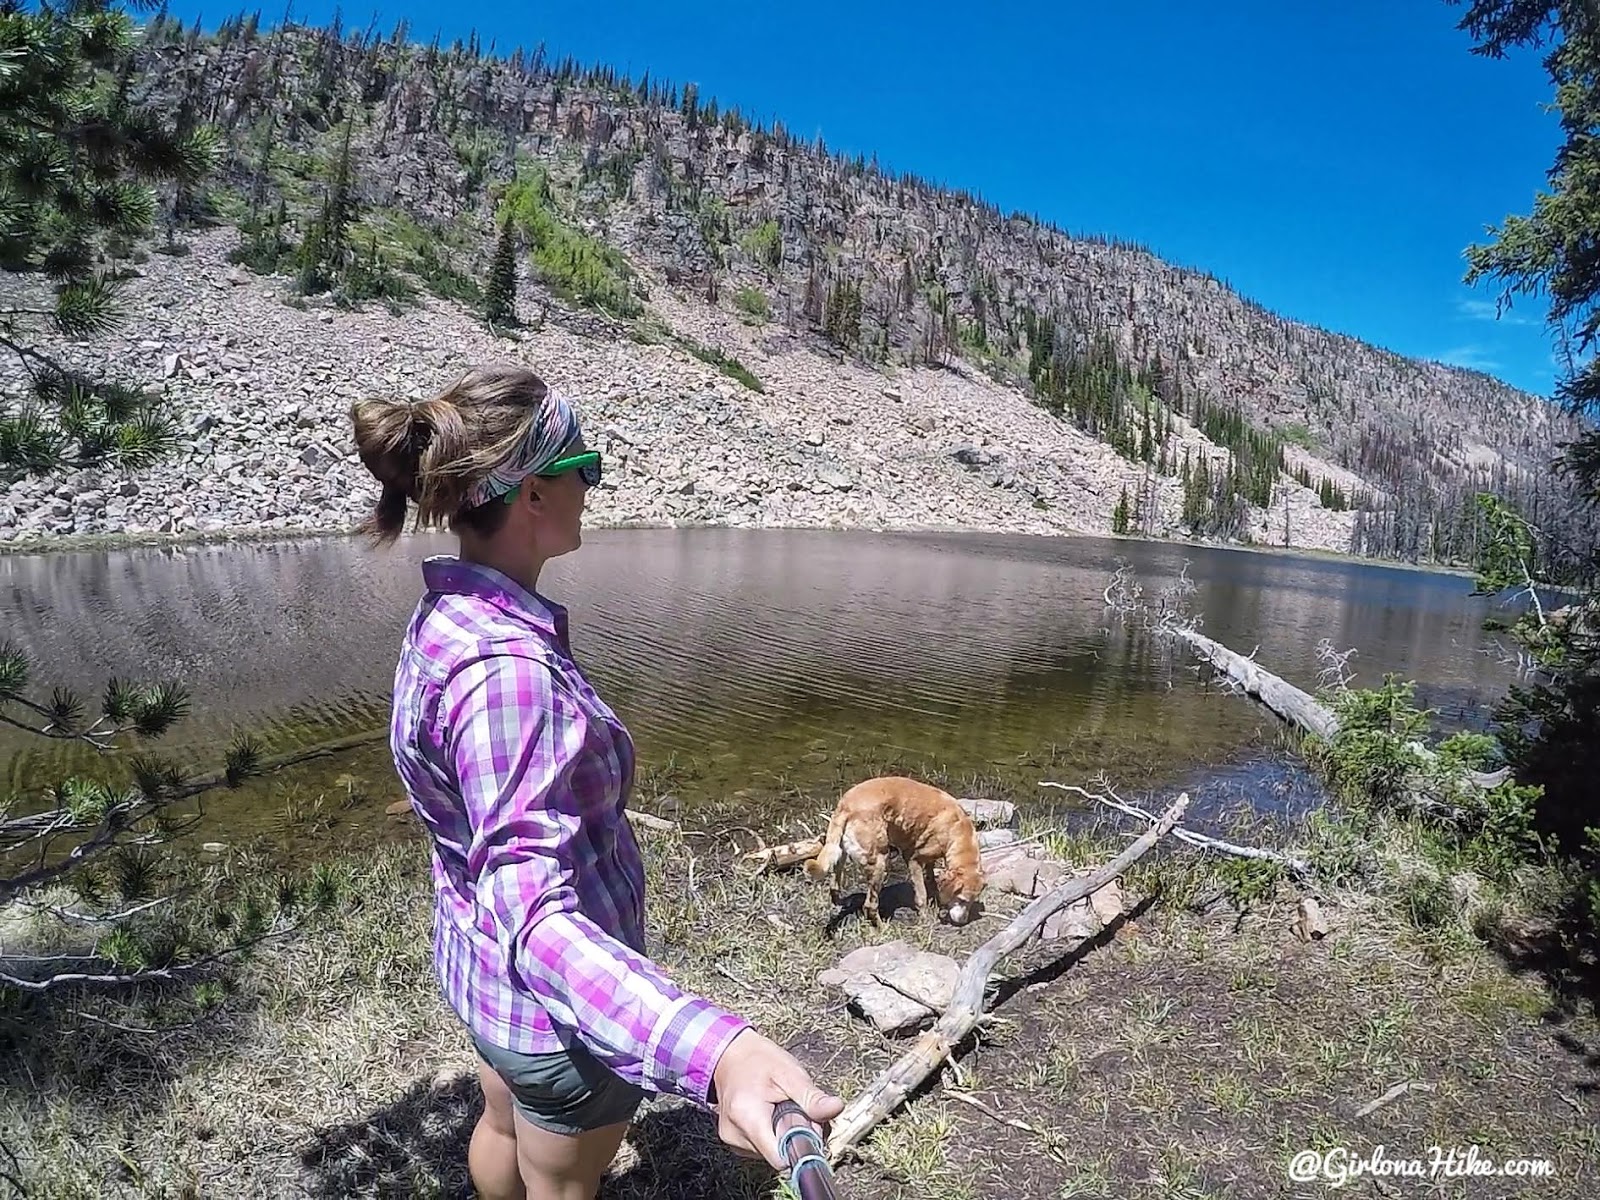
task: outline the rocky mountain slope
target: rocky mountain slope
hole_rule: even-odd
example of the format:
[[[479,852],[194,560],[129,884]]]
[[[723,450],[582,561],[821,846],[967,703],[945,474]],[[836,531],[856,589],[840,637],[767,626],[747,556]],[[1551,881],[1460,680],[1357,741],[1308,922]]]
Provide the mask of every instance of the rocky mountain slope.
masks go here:
[[[595,522],[892,528],[968,528],[1034,533],[1107,532],[1122,490],[1137,490],[1144,473],[1103,444],[978,372],[912,365],[889,371],[840,362],[794,335],[744,326],[657,282],[655,306],[693,344],[720,343],[759,375],[763,391],[755,392],[671,339],[648,344],[605,330],[605,321],[551,303],[543,327],[511,339],[488,332],[470,308],[427,296],[397,316],[379,307],[347,312],[327,303],[293,304],[290,278],[261,279],[227,262],[238,235],[219,230],[193,238],[185,257],[152,256],[129,286],[130,321],[119,335],[51,348],[72,365],[108,368],[169,397],[191,441],[179,457],[128,479],[113,471],[86,471],[0,487],[0,539],[30,543],[73,535],[350,528],[370,511],[377,490],[350,445],[349,402],[372,391],[418,396],[441,387],[469,363],[502,356],[527,362],[575,396],[592,442],[606,453],[607,477],[589,502]],[[1309,491],[1294,485],[1294,544],[1343,548],[1352,513],[1322,513]],[[1181,497],[1170,479],[1162,492],[1161,529],[1176,529]],[[1196,433],[1175,432],[1174,443],[1221,454]],[[539,285],[522,280],[523,307],[539,303]]]
[[[387,39],[234,20],[209,38],[158,19],[148,31],[142,88],[182,115],[222,127],[232,152],[221,185],[205,196],[172,197],[174,255],[149,257],[126,340],[70,351],[160,381],[204,434],[187,461],[153,483],[53,480],[0,492],[0,537],[186,523],[340,525],[367,502],[339,423],[350,393],[370,387],[432,388],[470,357],[516,354],[573,388],[630,464],[601,507],[614,519],[964,526],[1109,532],[1126,490],[1129,529],[1161,536],[1195,534],[1415,558],[1470,553],[1466,500],[1477,487],[1501,492],[1575,548],[1590,540],[1546,463],[1577,426],[1546,403],[1476,373],[1412,361],[1266,313],[1210,277],[1170,266],[1136,246],[1070,236],[963,196],[840,158],[677,88],[526,54],[409,45],[403,28]],[[520,236],[520,313],[545,320],[516,343],[488,332],[478,317],[499,215],[510,212]],[[217,482],[267,469],[291,485],[262,498]],[[208,217],[225,225],[207,233],[181,228]],[[318,310],[326,288],[348,308]]]

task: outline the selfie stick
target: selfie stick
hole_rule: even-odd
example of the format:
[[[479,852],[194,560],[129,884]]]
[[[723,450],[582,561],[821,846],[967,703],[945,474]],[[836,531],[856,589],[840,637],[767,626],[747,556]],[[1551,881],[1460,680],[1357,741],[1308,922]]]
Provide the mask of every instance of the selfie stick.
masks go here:
[[[785,1100],[774,1106],[773,1129],[778,1138],[779,1153],[788,1168],[790,1188],[803,1200],[837,1200],[831,1169],[825,1156],[825,1148],[817,1131],[802,1108],[791,1100]]]

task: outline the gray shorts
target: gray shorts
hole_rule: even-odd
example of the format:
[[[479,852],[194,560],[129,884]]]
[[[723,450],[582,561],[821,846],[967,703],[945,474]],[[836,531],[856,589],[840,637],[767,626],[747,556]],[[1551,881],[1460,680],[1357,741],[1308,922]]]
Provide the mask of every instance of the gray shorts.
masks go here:
[[[573,1042],[568,1048],[549,1053],[522,1054],[491,1045],[473,1033],[472,1040],[479,1055],[509,1087],[515,1109],[533,1125],[558,1134],[573,1135],[631,1120],[646,1093],[608,1068],[579,1043]]]

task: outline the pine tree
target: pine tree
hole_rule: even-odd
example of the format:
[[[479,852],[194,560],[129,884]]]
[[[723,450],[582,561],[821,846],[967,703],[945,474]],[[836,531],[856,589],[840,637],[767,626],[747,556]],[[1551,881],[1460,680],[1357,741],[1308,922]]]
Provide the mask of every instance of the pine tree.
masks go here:
[[[510,325],[516,322],[517,273],[516,268],[516,234],[513,221],[508,215],[502,221],[491,263],[488,284],[485,294],[485,316],[490,325]]]
[[[340,150],[333,167],[333,175],[325,189],[322,211],[308,232],[302,247],[298,289],[305,294],[314,294],[333,290],[348,274],[354,257],[349,238],[349,227],[355,215],[351,189],[351,147],[354,116],[353,111],[346,121]]]
[[[1112,533],[1120,535],[1128,533],[1130,520],[1129,498],[1125,485],[1113,514],[1112,525]]]
[[[1549,44],[1543,63],[1549,74],[1565,138],[1531,215],[1507,217],[1488,244],[1468,248],[1467,285],[1493,280],[1504,285],[1503,301],[1520,294],[1549,296],[1550,327],[1559,331],[1567,369],[1556,385],[1556,398],[1575,416],[1600,414],[1600,360],[1590,353],[1600,329],[1600,263],[1592,249],[1600,224],[1600,141],[1594,137],[1595,114],[1600,111],[1600,21],[1586,0],[1473,0],[1458,26],[1473,39],[1475,53],[1497,59],[1516,49]],[[1586,590],[1558,615],[1546,614],[1529,591],[1531,618],[1521,637],[1543,668],[1529,687],[1513,687],[1500,712],[1500,734],[1520,783],[1544,788],[1536,814],[1541,833],[1551,834],[1578,869],[1566,873],[1574,882],[1566,913],[1567,932],[1592,952],[1600,938],[1600,804],[1594,782],[1600,763],[1600,633],[1600,560],[1580,567]],[[1480,577],[1486,590],[1531,579],[1538,555],[1531,524],[1485,503],[1486,530]],[[1600,429],[1591,422],[1565,449],[1557,468],[1573,480],[1584,503],[1577,517],[1592,529],[1600,499]]]
[[[0,639],[0,720],[17,731],[118,754],[120,766],[52,780],[31,773],[20,791],[0,795],[0,910],[49,890],[49,902],[20,909],[60,927],[0,946],[0,1023],[24,1031],[46,994],[200,978],[220,960],[284,932],[307,914],[324,910],[337,892],[325,871],[307,893],[264,876],[234,882],[232,899],[203,904],[188,901],[151,855],[151,848],[195,823],[191,802],[208,791],[235,786],[265,766],[253,738],[239,738],[214,774],[192,775],[144,750],[186,714],[189,696],[178,682],[139,684],[112,678],[94,717],[83,697],[61,686],[43,695],[28,656],[12,642]],[[166,413],[129,390],[69,372],[32,344],[30,318],[69,337],[100,333],[116,325],[115,282],[100,270],[114,239],[132,240],[152,233],[156,208],[151,182],[198,185],[216,161],[214,138],[195,126],[177,134],[157,113],[134,102],[130,81],[134,28],[125,14],[99,2],[74,1],[30,13],[0,8],[0,268],[13,275],[43,275],[54,287],[50,307],[13,307],[0,316],[0,346],[18,357],[32,381],[35,400],[18,415],[0,415],[0,472],[16,475],[110,461],[130,470],[148,463],[177,439]],[[66,955],[36,951],[52,942],[79,947]],[[117,871],[98,870],[116,854]],[[176,1003],[170,991],[150,998]]]
[[[38,298],[0,307],[0,349],[16,356],[30,384],[25,394],[0,393],[0,482],[25,473],[107,464],[137,469],[176,447],[176,429],[163,405],[128,387],[64,366],[37,344],[42,332],[77,338],[106,333],[121,323],[114,260],[125,246],[153,231],[157,209],[156,183],[182,189],[198,182],[217,161],[216,136],[194,124],[181,131],[134,98],[130,81],[136,33],[127,14],[97,0],[73,0],[29,12],[7,5],[0,9],[0,252],[0,270],[23,278]]]

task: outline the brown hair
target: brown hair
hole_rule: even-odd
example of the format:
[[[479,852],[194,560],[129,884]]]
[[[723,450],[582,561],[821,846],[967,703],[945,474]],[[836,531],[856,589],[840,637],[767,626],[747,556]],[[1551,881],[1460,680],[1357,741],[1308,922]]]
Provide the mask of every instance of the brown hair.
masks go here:
[[[493,534],[505,519],[506,506],[489,502],[463,511],[464,498],[530,431],[550,390],[532,370],[513,364],[489,364],[468,369],[443,391],[425,400],[411,401],[384,396],[356,400],[351,409],[355,442],[363,464],[383,487],[375,510],[359,527],[382,543],[392,541],[403,530],[408,502],[416,505],[416,528],[447,523],[454,532],[466,527],[482,535]]]

